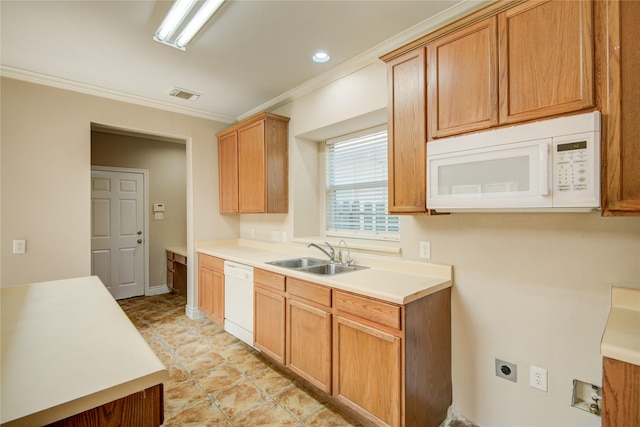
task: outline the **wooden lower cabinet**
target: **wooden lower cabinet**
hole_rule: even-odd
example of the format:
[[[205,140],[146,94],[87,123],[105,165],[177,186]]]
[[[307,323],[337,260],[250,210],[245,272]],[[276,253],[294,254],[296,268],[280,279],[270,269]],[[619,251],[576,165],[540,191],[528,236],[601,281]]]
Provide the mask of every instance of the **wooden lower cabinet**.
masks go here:
[[[640,426],[640,366],[605,357],[603,359],[603,392],[602,427],[627,426]]]
[[[332,333],[331,290],[326,287],[294,279],[287,278],[287,285],[286,354],[286,366],[291,370],[324,392],[331,393],[331,339]]]
[[[198,256],[198,293],[199,309],[211,320],[215,323],[222,326],[224,323],[224,261],[225,260],[200,253]]]
[[[378,425],[387,426],[424,427],[439,426],[446,417],[448,408],[452,401],[451,366],[451,289],[447,288],[402,306],[339,291],[334,292],[333,370],[333,394],[335,398]]]
[[[333,400],[338,405],[368,424],[397,427],[436,427],[445,419],[452,400],[451,369],[451,289],[447,288],[404,305],[394,304],[294,278],[254,269],[254,334],[255,346],[271,359]]]
[[[356,321],[337,315],[334,320],[334,395],[337,399],[369,417],[374,417],[385,425],[401,426],[401,338]]]
[[[254,268],[254,346],[275,361],[283,365],[285,364],[285,297],[284,293],[285,287],[285,276]]]

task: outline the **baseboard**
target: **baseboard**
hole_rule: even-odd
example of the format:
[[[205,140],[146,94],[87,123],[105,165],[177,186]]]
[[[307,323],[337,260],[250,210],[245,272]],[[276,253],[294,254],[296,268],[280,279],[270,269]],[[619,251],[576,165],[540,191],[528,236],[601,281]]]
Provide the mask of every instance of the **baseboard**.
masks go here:
[[[204,317],[204,314],[196,307],[192,307],[188,305],[185,308],[185,313],[187,317],[193,320],[196,320]]]
[[[150,286],[146,292],[146,296],[152,296],[170,293],[170,288],[166,285],[159,285],[155,286]]]

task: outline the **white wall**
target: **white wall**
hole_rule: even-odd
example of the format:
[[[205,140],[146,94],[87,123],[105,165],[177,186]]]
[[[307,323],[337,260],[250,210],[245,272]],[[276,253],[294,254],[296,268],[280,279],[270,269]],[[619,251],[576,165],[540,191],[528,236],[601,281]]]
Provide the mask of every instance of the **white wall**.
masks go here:
[[[193,261],[195,240],[238,237],[239,225],[237,216],[219,216],[218,209],[217,147],[215,133],[229,125],[217,122],[5,78],[1,80],[1,136],[2,140],[1,175],[1,200],[0,282],[1,286],[90,275],[90,155],[91,123],[153,135],[167,136],[187,141],[187,248]],[[27,238],[27,254],[12,255],[12,239]],[[192,292],[187,305],[195,308],[197,295]],[[191,262],[189,274],[190,289],[196,274]]]
[[[453,383],[453,409],[482,426],[600,426],[601,418],[570,406],[573,378],[601,385],[601,360],[599,346],[610,303],[610,288],[613,284],[640,287],[640,218],[603,218],[596,212],[585,214],[457,214],[429,217],[401,216],[401,243],[404,259],[418,259],[419,240],[431,241],[432,262],[453,265],[455,275],[452,301]],[[385,64],[379,62],[282,107],[277,113],[290,116],[290,214],[277,216],[242,216],[241,234],[249,239],[252,228],[257,237],[269,241],[271,230],[281,230],[301,236],[313,230],[319,215],[318,167],[312,165],[317,159],[317,143],[308,141],[339,135],[342,130],[369,122],[387,102]],[[514,384],[494,376],[494,361],[496,357],[518,364],[518,382]],[[549,390],[546,394],[528,386],[529,364],[548,369]]]

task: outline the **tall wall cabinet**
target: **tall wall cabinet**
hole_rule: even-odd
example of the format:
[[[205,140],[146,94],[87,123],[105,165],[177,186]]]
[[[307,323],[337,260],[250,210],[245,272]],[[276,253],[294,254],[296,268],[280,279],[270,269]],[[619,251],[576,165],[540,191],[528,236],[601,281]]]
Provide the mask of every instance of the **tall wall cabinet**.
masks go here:
[[[596,33],[596,84],[598,107],[602,113],[602,162],[603,166],[602,179],[602,215],[607,216],[619,216],[640,215],[640,120],[640,81],[637,76],[640,65],[640,39],[636,34],[640,24],[640,1],[595,1]]]
[[[286,213],[288,209],[288,126],[289,118],[266,112],[254,116],[231,127],[217,134],[218,144],[219,192],[220,213]]]

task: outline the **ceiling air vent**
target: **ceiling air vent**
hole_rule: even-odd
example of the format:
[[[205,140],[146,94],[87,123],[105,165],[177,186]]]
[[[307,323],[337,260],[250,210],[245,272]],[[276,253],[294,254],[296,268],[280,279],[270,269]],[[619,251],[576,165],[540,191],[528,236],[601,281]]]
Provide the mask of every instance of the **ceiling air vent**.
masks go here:
[[[170,90],[169,95],[172,96],[187,100],[193,101],[198,99],[201,95],[192,91],[188,91],[188,90],[175,87]]]

